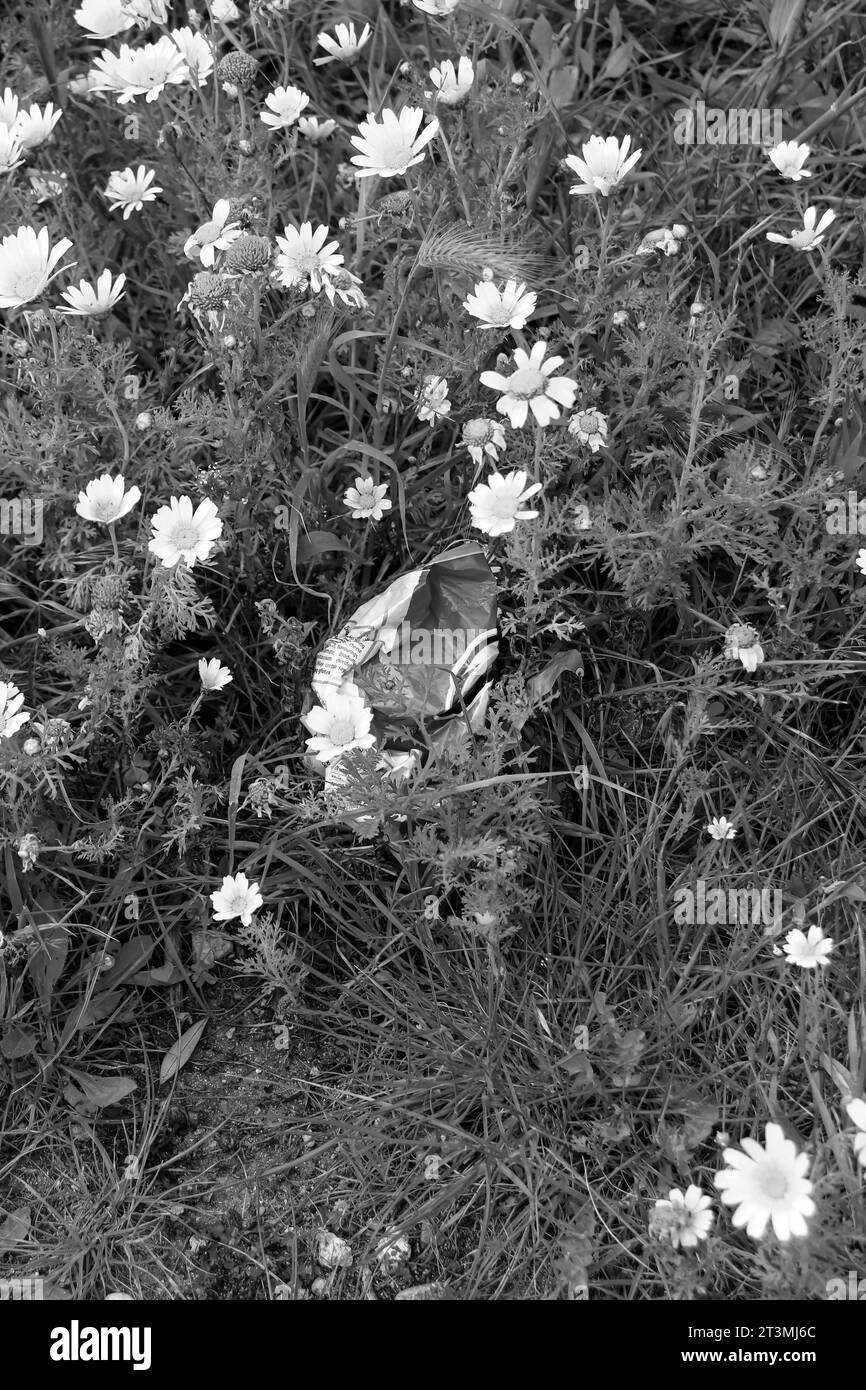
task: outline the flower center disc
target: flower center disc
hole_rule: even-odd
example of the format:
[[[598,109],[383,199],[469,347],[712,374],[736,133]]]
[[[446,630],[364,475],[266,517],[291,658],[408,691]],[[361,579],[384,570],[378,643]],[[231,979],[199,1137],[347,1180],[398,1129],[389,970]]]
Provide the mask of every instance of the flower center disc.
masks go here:
[[[24,272],[17,277],[15,289],[18,295],[22,300],[27,300],[35,296],[41,287],[43,276],[41,269],[33,269]]]
[[[342,745],[352,741],[355,733],[354,726],[351,720],[337,718],[331,725],[329,732],[329,736],[333,744]]]
[[[519,399],[531,399],[545,393],[546,378],[543,372],[535,368],[528,367],[517,370],[508,380],[508,394]]]
[[[177,527],[174,537],[175,546],[179,549],[185,549],[198,544],[198,533],[195,527],[191,525],[182,525]]]
[[[412,157],[411,147],[401,138],[396,138],[383,143],[377,153],[378,157],[376,161],[379,167],[402,168],[406,166]]]
[[[760,1185],[767,1198],[774,1200],[783,1198],[786,1194],[788,1186],[787,1176],[774,1166],[770,1166],[761,1174]]]

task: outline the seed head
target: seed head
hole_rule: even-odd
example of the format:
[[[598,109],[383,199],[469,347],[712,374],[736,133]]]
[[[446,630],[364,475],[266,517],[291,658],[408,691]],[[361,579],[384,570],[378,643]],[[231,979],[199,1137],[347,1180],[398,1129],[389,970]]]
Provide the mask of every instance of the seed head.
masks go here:
[[[244,235],[234,241],[225,254],[224,265],[228,271],[241,274],[258,272],[267,269],[271,261],[272,247],[268,238],[256,235]]]
[[[249,54],[242,52],[234,51],[222,57],[217,66],[217,75],[221,83],[243,92],[249,91],[254,83],[258,67],[257,61]]]
[[[188,295],[190,306],[198,312],[221,309],[226,304],[230,291],[230,283],[226,277],[203,271],[194,276],[189,288]]]
[[[415,211],[415,201],[413,195],[407,191],[403,190],[387,194],[376,202],[375,210],[379,217],[385,215],[397,218],[408,225],[412,221]]]

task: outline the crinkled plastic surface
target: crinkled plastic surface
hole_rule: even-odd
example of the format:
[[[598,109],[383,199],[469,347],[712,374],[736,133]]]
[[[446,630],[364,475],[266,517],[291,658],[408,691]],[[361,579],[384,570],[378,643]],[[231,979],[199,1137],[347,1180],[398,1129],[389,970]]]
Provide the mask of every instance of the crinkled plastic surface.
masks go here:
[[[430,747],[437,754],[484,725],[490,689],[489,672],[498,654],[496,582],[480,546],[468,541],[451,548],[424,566],[395,579],[384,591],[359,607],[342,628],[325,642],[317,658],[311,684],[314,699],[325,706],[338,694],[359,694],[373,712],[374,749],[357,749],[330,760],[325,768],[326,792],[335,809],[348,809],[352,785],[371,777],[404,776]]]

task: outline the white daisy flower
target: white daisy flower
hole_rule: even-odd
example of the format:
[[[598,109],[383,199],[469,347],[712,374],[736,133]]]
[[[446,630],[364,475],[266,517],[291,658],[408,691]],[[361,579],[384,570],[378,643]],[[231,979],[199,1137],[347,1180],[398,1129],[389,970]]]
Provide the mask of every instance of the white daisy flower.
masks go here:
[[[30,718],[30,713],[20,711],[25,697],[13,683],[0,681],[0,738],[11,738]]]
[[[218,921],[227,921],[239,916],[243,927],[251,925],[252,915],[264,905],[259,882],[250,882],[242,871],[233,876],[229,875],[223,877],[221,888],[211,893],[210,898],[213,908],[213,920]]]
[[[796,230],[786,236],[769,232],[766,235],[767,240],[776,243],[789,245],[798,250],[812,250],[824,242],[824,233],[835,219],[836,215],[832,209],[827,209],[816,224],[817,208],[812,206],[807,208],[803,216],[803,230]]]
[[[21,165],[24,160],[24,152],[20,142],[12,127],[0,123],[0,173],[9,174]]]
[[[125,487],[125,479],[123,475],[113,477],[106,473],[87,483],[84,491],[79,493],[75,511],[82,518],[99,524],[112,525],[130,512],[140,499],[141,495],[140,489],[134,485],[127,491]]]
[[[473,86],[475,74],[471,60],[463,54],[459,59],[456,70],[453,60],[444,60],[436,67],[430,68],[429,79],[435,89],[435,93],[426,93],[427,96],[434,95],[436,101],[448,105],[456,105],[463,101]]]
[[[171,497],[169,506],[160,507],[151,521],[153,536],[148,545],[149,550],[157,556],[165,567],[172,567],[182,561],[192,569],[197,560],[207,561],[215,542],[221,535],[223,526],[214,503],[205,498],[194,511],[190,498],[185,495],[179,498]]]
[[[122,0],[82,0],[80,7],[74,11],[73,18],[93,39],[107,40],[134,27],[135,18],[126,11]]]
[[[736,1208],[732,1217],[735,1228],[745,1227],[747,1235],[756,1240],[762,1237],[770,1220],[778,1239],[785,1242],[793,1236],[805,1236],[808,1230],[806,1218],[814,1215],[815,1205],[811,1197],[812,1185],[806,1175],[809,1168],[809,1155],[798,1152],[794,1143],[786,1138],[780,1125],[771,1123],[766,1126],[764,1148],[753,1137],[741,1140],[741,1149],[727,1148],[723,1154],[727,1167],[715,1175],[715,1185],[721,1191],[723,1203]]]
[[[387,484],[374,485],[372,477],[359,477],[355,478],[355,486],[347,488],[343,497],[344,504],[351,514],[352,519],[359,520],[378,521],[382,519],[384,512],[392,508],[392,503],[387,497]]]
[[[170,32],[169,37],[181,54],[187,66],[190,79],[200,87],[204,86],[213,71],[215,62],[214,50],[203,34],[194,32],[188,25]]]
[[[124,8],[135,20],[141,30],[152,24],[167,24],[169,4],[167,0],[124,0]]]
[[[310,97],[295,86],[278,86],[265,98],[265,104],[268,110],[260,114],[260,121],[273,130],[287,129],[296,123],[310,101]]]
[[[588,447],[593,454],[606,445],[608,433],[608,423],[607,418],[603,413],[593,409],[587,409],[575,413],[569,421],[568,427],[569,433]]]
[[[418,418],[435,425],[440,418],[445,418],[450,413],[452,406],[448,396],[448,383],[446,378],[436,375],[429,375],[424,378],[424,382],[417,409]]]
[[[846,1112],[858,1130],[853,1139],[853,1145],[855,1156],[859,1164],[866,1169],[866,1099],[852,1099],[846,1105]]]
[[[713,817],[706,827],[708,833],[711,838],[717,841],[722,841],[733,840],[737,832],[735,826],[723,816],[721,817]]]
[[[189,70],[182,54],[166,34],[155,43],[149,43],[135,49],[124,43],[116,55],[105,49],[94,64],[92,90],[114,92],[119,105],[125,105],[143,95],[148,103],[155,101],[168,85],[178,85],[189,81]]]
[[[314,116],[301,116],[298,120],[298,129],[304,137],[316,143],[328,138],[337,128],[337,121],[330,119],[320,120]]]
[[[317,36],[318,46],[326,50],[327,56],[314,59],[314,65],[324,65],[335,61],[348,63],[356,59],[372,35],[371,25],[366,22],[359,36],[356,30],[355,24],[350,22],[335,25],[335,38],[325,32],[320,32]]]
[[[390,177],[404,174],[407,169],[423,161],[426,153],[426,146],[439,130],[439,122],[435,119],[420,132],[425,112],[420,108],[406,107],[398,114],[389,108],[383,111],[380,119],[371,113],[359,126],[359,134],[351,137],[351,142],[360,153],[351,157],[351,163],[357,166],[356,179],[371,176]]]
[[[0,308],[15,308],[28,303],[37,298],[64,268],[57,264],[72,247],[71,239],[62,238],[54,247],[50,246],[48,229],[43,227],[38,233],[32,226],[20,226],[15,233],[5,236],[0,243]]]
[[[39,147],[49,140],[54,128],[61,119],[62,111],[54,109],[53,104],[49,103],[43,108],[33,104],[28,111],[20,110],[12,129],[25,152]]]
[[[0,125],[11,129],[17,118],[19,107],[19,99],[10,87],[6,87],[0,100]]]
[[[766,151],[767,156],[782,176],[796,182],[812,176],[810,171],[805,170],[803,166],[811,151],[809,145],[801,144],[794,140],[781,142]]]
[[[642,153],[640,149],[629,155],[631,137],[626,135],[620,143],[613,135],[606,138],[595,135],[582,145],[583,158],[569,155],[564,161],[570,170],[578,175],[582,182],[569,188],[571,194],[598,194],[607,197],[640,159]]]
[[[147,169],[142,163],[134,173],[130,166],[121,171],[111,171],[104,194],[112,211],[122,208],[124,221],[128,219],[134,211],[140,211],[146,202],[154,201],[164,189],[153,184],[155,170]]]
[[[750,624],[734,623],[726,631],[724,641],[724,653],[727,659],[739,659],[746,672],[753,673],[764,660],[764,652],[760,642],[758,633]]]
[[[66,300],[69,307],[59,306],[58,312],[81,316],[100,317],[107,315],[123,295],[126,277],[122,272],[115,279],[109,269],[104,269],[98,277],[95,285],[83,279],[79,283],[78,287],[70,287],[62,292],[61,297]]]
[[[240,226],[237,222],[229,222],[230,204],[228,199],[220,199],[214,205],[211,219],[200,226],[190,235],[184,246],[184,254],[191,260],[200,260],[205,267],[210,268],[214,265],[216,252],[228,249],[242,234]]]
[[[797,928],[789,931],[785,938],[782,949],[789,963],[808,969],[829,964],[829,956],[835,945],[833,940],[826,937],[822,929],[816,925],[811,925],[807,934]]]
[[[541,491],[541,483],[534,483],[527,487],[528,475],[521,469],[505,475],[495,472],[490,475],[486,483],[482,483],[468,494],[473,526],[484,533],[494,537],[514,531],[517,521],[533,519],[538,516],[538,511],[525,509],[523,504]]]
[[[707,1238],[714,1222],[711,1198],[702,1192],[699,1186],[692,1184],[683,1192],[676,1188],[670,1190],[667,1199],[660,1199],[655,1202],[656,1228],[671,1244],[675,1249],[681,1247],[687,1249],[695,1248],[700,1241]],[[659,1217],[663,1218],[663,1225],[657,1221]]]
[[[218,658],[214,658],[208,661],[203,658],[198,661],[198,670],[201,684],[204,690],[218,692],[234,679],[230,668],[223,666]]]
[[[461,0],[412,0],[416,9],[435,17],[445,17],[453,13]]]
[[[537,295],[533,292],[527,292],[525,284],[521,284],[510,278],[500,292],[491,281],[482,280],[475,285],[474,293],[468,295],[462,306],[479,321],[482,329],[505,329],[522,330],[537,306]]]
[[[332,306],[337,298],[344,304],[351,307],[360,308],[366,307],[368,302],[361,287],[362,283],[359,277],[343,268],[323,278],[323,291]]]
[[[298,229],[292,226],[285,226],[283,236],[275,237],[279,252],[276,258],[276,273],[280,283],[286,287],[306,285],[315,293],[319,293],[327,282],[329,277],[339,271],[345,258],[339,251],[339,244],[337,240],[328,241],[329,229],[322,224],[313,231],[311,222],[305,221]]]
[[[498,461],[499,453],[506,448],[505,428],[501,422],[485,418],[476,418],[465,422],[462,432],[462,441],[474,462],[480,466],[485,456],[491,457],[494,461]]]
[[[373,747],[377,739],[371,729],[373,713],[360,695],[348,694],[334,694],[325,705],[315,706],[300,720],[313,736],[306,740],[307,751],[324,764],[352,750]]]
[[[516,348],[513,355],[516,369],[509,377],[494,371],[481,372],[480,380],[482,384],[502,393],[496,407],[499,413],[507,414],[514,428],[520,428],[526,423],[530,409],[538,426],[545,427],[560,417],[560,407],[571,408],[577,392],[577,382],[567,377],[554,377],[553,373],[563,364],[564,358],[556,355],[544,361],[547,348],[546,342],[538,341],[528,355],[523,349]]]

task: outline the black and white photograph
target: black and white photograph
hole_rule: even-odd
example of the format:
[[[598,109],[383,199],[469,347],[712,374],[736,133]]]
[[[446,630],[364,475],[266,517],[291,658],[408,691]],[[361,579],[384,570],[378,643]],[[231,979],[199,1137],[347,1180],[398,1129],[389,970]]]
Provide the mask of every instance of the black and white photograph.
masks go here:
[[[647,1368],[655,1307],[670,1321],[658,1369],[703,1362],[823,1365],[856,1324],[819,1304],[866,1301],[866,15],[854,0],[0,0],[0,1316],[41,1317],[33,1360],[52,1381],[99,1361],[162,1374],[170,1322],[201,1333],[219,1367],[218,1338],[331,1328],[331,1302],[570,1303],[612,1308],[631,1373]],[[197,1332],[171,1363],[195,1373]],[[569,1336],[597,1315],[570,1309]]]

